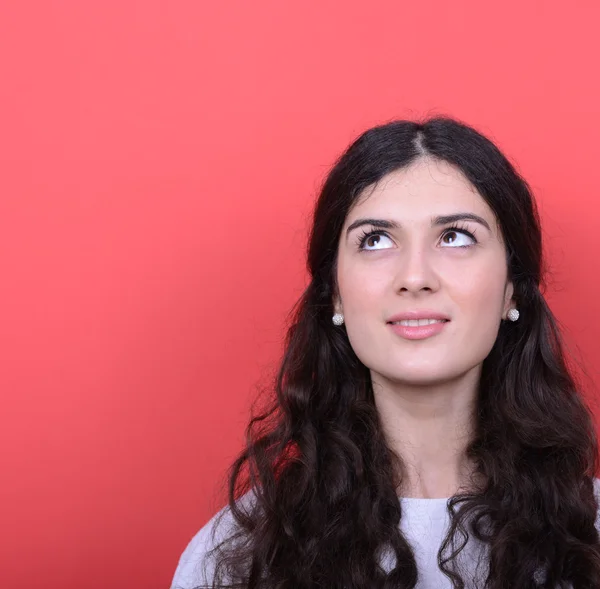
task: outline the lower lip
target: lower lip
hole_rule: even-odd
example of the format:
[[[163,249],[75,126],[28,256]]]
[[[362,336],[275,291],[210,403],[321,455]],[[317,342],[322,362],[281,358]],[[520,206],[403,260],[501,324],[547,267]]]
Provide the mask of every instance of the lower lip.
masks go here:
[[[395,333],[406,339],[414,340],[427,338],[431,336],[439,334],[444,328],[447,325],[448,321],[443,322],[438,322],[426,325],[416,326],[409,326],[398,324],[388,324]]]

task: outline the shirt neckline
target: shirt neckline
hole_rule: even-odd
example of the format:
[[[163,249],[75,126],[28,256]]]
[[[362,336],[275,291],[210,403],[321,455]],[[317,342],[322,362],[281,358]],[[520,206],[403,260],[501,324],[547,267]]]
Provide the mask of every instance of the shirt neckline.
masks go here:
[[[435,498],[409,497],[399,497],[400,500],[404,502],[415,503],[424,503],[422,504],[431,503],[447,503],[451,497]]]

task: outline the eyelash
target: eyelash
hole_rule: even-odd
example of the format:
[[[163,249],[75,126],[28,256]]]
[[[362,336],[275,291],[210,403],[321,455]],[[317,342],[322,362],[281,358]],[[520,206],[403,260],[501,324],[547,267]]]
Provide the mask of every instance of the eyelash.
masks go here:
[[[454,225],[446,228],[442,236],[448,232],[454,231],[457,232],[462,233],[472,238],[475,243],[464,246],[453,246],[455,247],[463,249],[469,248],[478,243],[478,242],[475,236],[475,231],[472,232],[463,227]],[[360,251],[376,251],[374,250],[364,250],[364,244],[369,237],[377,235],[381,235],[389,237],[385,231],[379,230],[374,230],[372,231],[366,230],[357,238],[357,244]]]

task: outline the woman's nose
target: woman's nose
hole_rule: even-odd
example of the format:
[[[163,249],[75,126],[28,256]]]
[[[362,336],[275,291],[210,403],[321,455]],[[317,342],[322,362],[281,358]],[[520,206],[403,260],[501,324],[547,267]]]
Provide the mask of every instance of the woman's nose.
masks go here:
[[[435,290],[438,288],[438,279],[435,271],[433,267],[430,253],[424,245],[416,245],[410,246],[406,246],[400,256],[400,259],[395,271],[394,282],[394,290],[397,292],[404,290],[416,292],[424,289]]]

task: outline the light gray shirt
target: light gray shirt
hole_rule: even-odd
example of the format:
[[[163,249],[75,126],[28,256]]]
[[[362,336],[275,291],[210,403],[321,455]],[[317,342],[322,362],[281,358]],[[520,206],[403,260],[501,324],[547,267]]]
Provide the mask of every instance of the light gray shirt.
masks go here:
[[[447,510],[448,498],[400,498],[402,506],[401,530],[414,551],[418,569],[419,579],[415,589],[452,589],[451,582],[438,567],[437,556],[441,543],[449,528],[450,516]],[[205,557],[207,551],[226,536],[234,521],[227,505],[211,518],[190,541],[181,556],[170,589],[192,589],[197,586],[210,586],[214,572],[214,564]],[[460,573],[467,587],[479,588],[487,575],[487,546],[477,542],[475,538],[470,537],[469,541],[457,558]],[[389,571],[394,564],[389,554],[383,554],[381,563],[384,569]],[[597,502],[600,501],[600,479],[596,478],[594,482]],[[215,525],[217,516],[225,511],[218,530]],[[596,527],[600,532],[600,511],[596,521]],[[239,501],[243,503],[248,494]]]

